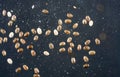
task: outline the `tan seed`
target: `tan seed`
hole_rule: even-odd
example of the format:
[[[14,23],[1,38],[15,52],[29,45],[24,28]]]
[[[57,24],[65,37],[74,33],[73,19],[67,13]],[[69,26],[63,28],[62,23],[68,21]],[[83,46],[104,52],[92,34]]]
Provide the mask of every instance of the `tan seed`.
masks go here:
[[[6,34],[6,30],[4,29],[0,29],[0,31],[2,34]]]
[[[85,62],[89,62],[89,58],[87,56],[83,56],[83,61]]]
[[[21,71],[21,67],[19,67],[15,69],[16,74],[17,73],[20,73]]]
[[[74,48],[75,46],[73,42],[71,42],[70,45],[70,47]]]
[[[82,22],[83,25],[86,25],[87,24],[87,20],[85,19],[83,19]]]
[[[95,44],[98,45],[100,44],[100,40],[97,38],[95,38]]]
[[[69,34],[71,33],[70,30],[64,30],[64,33],[68,35]]]
[[[90,50],[89,53],[89,55],[94,56],[96,54],[95,50]]]
[[[51,30],[47,30],[45,33],[46,36],[49,36],[51,34]]]
[[[60,25],[57,26],[57,31],[61,31],[62,30],[62,26]]]
[[[36,56],[36,54],[35,50],[31,50],[31,56]]]
[[[5,9],[3,9],[2,14],[4,16],[6,16],[7,13]]]
[[[72,27],[74,29],[78,28],[78,23],[74,23]]]
[[[50,49],[54,49],[54,44],[53,43],[49,43],[49,47]]]
[[[20,28],[18,27],[16,27],[15,32],[15,33],[19,33],[20,32]]]
[[[86,16],[85,19],[89,22],[91,20],[90,16]]]
[[[47,51],[45,51],[42,53],[46,56],[49,56],[51,54]]]
[[[12,15],[11,19],[12,21],[16,21],[17,18],[16,15]]]
[[[72,41],[72,37],[68,37],[67,39],[67,43],[73,42]]]
[[[71,13],[67,13],[67,17],[69,18],[73,18],[73,14]]]
[[[2,50],[2,56],[6,56],[7,54],[8,53],[4,50]]]
[[[73,32],[73,36],[79,36],[80,35],[79,32]]]
[[[15,43],[19,41],[19,38],[14,38],[13,41],[13,43]]]
[[[46,9],[44,9],[43,8],[42,13],[47,14],[50,12]]]
[[[19,37],[23,37],[24,33],[22,31],[20,32],[19,33]]]
[[[88,68],[90,65],[86,63],[86,64],[83,65],[83,68]]]
[[[35,35],[33,39],[34,41],[38,41],[39,37],[38,35]]]
[[[27,45],[27,49],[31,49],[29,50],[33,49],[33,45],[31,44],[32,45]]]
[[[63,41],[59,43],[59,46],[65,46],[67,44]]]
[[[8,26],[12,26],[13,25],[13,21],[11,19],[8,23]]]
[[[8,38],[6,37],[3,38],[3,43],[4,43],[8,42]]]
[[[87,40],[83,43],[86,45],[89,45],[91,42],[91,40]]]
[[[23,69],[26,71],[30,69],[29,68],[27,65],[23,65]]]
[[[64,23],[68,24],[72,23],[72,20],[70,19],[65,19]]]
[[[76,58],[74,57],[71,58],[71,63],[74,64],[76,63]]]
[[[20,43],[18,42],[16,44],[15,42],[15,47],[17,50],[20,46]]]
[[[37,32],[33,27],[31,30],[32,34],[36,34]]]
[[[90,46],[85,46],[84,45],[83,50],[87,50],[85,51],[90,50]]]
[[[71,54],[72,52],[72,47],[68,47],[68,54]]]
[[[33,74],[33,77],[40,77],[40,74]]]
[[[26,43],[25,39],[21,38],[20,41],[21,44],[26,44]]]
[[[82,45],[80,44],[77,45],[77,49],[79,52],[82,48]]]
[[[19,53],[21,53],[25,50],[22,48],[18,48],[17,51]]]
[[[64,48],[60,48],[59,51],[61,53],[65,52],[67,50]]]
[[[38,68],[36,68],[38,67],[34,68],[34,73],[37,74],[40,72]]]
[[[25,32],[24,35],[24,37],[28,37],[30,34],[30,32]]]
[[[61,19],[58,19],[58,25],[62,25],[63,23]]]

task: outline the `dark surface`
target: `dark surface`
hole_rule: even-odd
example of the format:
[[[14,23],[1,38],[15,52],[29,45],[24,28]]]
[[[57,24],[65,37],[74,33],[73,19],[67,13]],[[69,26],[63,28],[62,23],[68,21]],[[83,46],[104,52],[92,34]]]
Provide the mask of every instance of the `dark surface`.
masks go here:
[[[45,29],[49,29],[53,30],[57,25],[57,20],[60,18],[64,20],[66,17],[66,13],[69,12],[73,13],[74,16],[73,21],[74,22],[78,21],[80,25],[80,28],[76,30],[81,33],[81,37],[77,38],[74,38],[75,42],[75,44],[82,43],[87,39],[91,39],[92,40],[97,37],[102,33],[106,34],[106,39],[101,41],[101,46],[91,45],[93,49],[95,49],[97,54],[93,57],[90,57],[90,67],[86,69],[82,68],[83,63],[82,58],[83,55],[86,55],[86,53],[79,53],[75,50],[75,54],[77,62],[76,64],[71,64],[70,61],[70,56],[67,55],[67,53],[63,54],[59,54],[58,51],[58,42],[66,40],[67,36],[61,33],[61,34],[58,38],[53,35],[49,36],[51,37],[45,38],[42,34],[38,42],[33,42],[36,46],[35,45],[35,49],[37,52],[38,57],[32,57],[27,53],[30,51],[25,50],[25,52],[21,55],[18,54],[14,48],[14,46],[11,39],[9,39],[8,43],[4,45],[0,45],[0,50],[1,52],[4,48],[7,52],[7,57],[3,57],[0,53],[0,77],[32,77],[33,73],[32,69],[28,71],[23,71],[20,73],[16,74],[14,69],[23,64],[26,64],[30,66],[30,68],[37,67],[39,67],[41,77],[120,77],[120,43],[119,45],[120,41],[119,42],[120,36],[120,1],[118,0],[0,0],[0,28],[6,28],[8,34],[10,31],[14,31],[14,27],[11,28],[7,27],[8,18],[3,17],[1,13],[3,9],[9,10],[7,11],[13,10],[13,14],[17,15],[17,20],[14,24],[18,24],[21,29],[25,32],[26,31],[30,31],[31,28],[37,28],[39,25],[44,31],[45,33]],[[81,22],[82,20],[86,15],[90,15],[94,22],[94,26],[92,28],[90,27],[84,27]],[[52,41],[55,45],[56,45],[54,50],[49,50],[48,47],[48,43]],[[50,56],[46,57],[41,54],[45,49],[49,51],[50,51]],[[45,8],[48,9],[50,13],[47,15],[41,14],[41,10]],[[13,60],[13,65],[9,65],[6,61],[6,60],[10,56]],[[63,28],[66,29],[72,29],[71,25],[65,25],[64,23]],[[28,44],[33,41],[31,36],[28,40]],[[78,8],[75,10],[71,7],[75,5]],[[35,9],[32,10],[31,8],[33,4],[35,5]],[[45,4],[47,1],[48,5],[46,6]],[[3,35],[1,34],[0,34],[1,37]]]

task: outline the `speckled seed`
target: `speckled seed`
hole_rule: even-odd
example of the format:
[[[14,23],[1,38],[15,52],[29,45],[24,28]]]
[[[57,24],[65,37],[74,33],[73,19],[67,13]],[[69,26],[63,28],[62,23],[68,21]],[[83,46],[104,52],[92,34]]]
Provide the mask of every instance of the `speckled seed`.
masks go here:
[[[61,31],[62,30],[62,26],[60,25],[57,26],[57,31]]]
[[[24,35],[24,37],[28,37],[30,34],[30,32],[25,32]]]
[[[19,41],[19,38],[14,38],[13,41],[13,43],[15,43]]]
[[[4,38],[0,37],[0,44],[2,44],[3,39]]]
[[[4,29],[0,29],[0,31],[2,34],[6,34],[6,30]]]
[[[53,43],[49,43],[49,47],[50,49],[54,49],[54,44]]]
[[[86,45],[89,45],[91,42],[91,40],[87,40],[83,43]]]
[[[94,56],[96,54],[95,50],[91,50],[87,53],[89,53],[89,55]]]
[[[17,50],[20,46],[20,43],[18,42],[16,44],[15,42],[15,47]]]
[[[70,30],[64,30],[64,33],[68,35],[69,34],[71,33]]]
[[[29,68],[27,65],[23,65],[23,69],[26,71],[30,69]]]
[[[39,37],[38,35],[35,35],[33,39],[34,41],[38,41]]]
[[[15,69],[16,74],[17,73],[20,73],[21,71],[21,67],[19,67]]]
[[[93,25],[93,20],[90,20],[89,22],[89,26],[92,27]]]
[[[76,58],[74,57],[71,58],[71,63],[74,64],[76,63]]]
[[[59,46],[65,46],[67,44],[63,41],[59,43]]]
[[[8,38],[6,37],[3,38],[3,43],[4,43],[8,42]]]
[[[44,9],[43,8],[42,13],[47,14],[50,12],[46,9]]]
[[[36,54],[35,50],[31,50],[31,56],[36,56]]]
[[[100,40],[97,38],[95,38],[95,44],[98,45],[100,44]]]
[[[90,16],[86,16],[85,19],[89,22],[91,20]]]
[[[20,28],[18,27],[16,27],[15,32],[15,33],[19,33],[20,32]]]
[[[8,11],[7,14],[8,17],[11,17],[12,15],[10,11]]]
[[[14,32],[10,32],[9,34],[9,38],[13,38],[14,36]]]
[[[51,54],[47,51],[45,51],[42,53],[46,56],[49,56]]]
[[[45,36],[49,36],[51,34],[51,30],[46,30],[45,35]]]
[[[22,31],[20,32],[19,33],[19,37],[23,37],[24,33]]]
[[[16,21],[17,18],[16,15],[12,15],[11,19],[12,21]]]
[[[78,28],[78,23],[74,23],[72,27],[74,29]]]
[[[13,21],[10,20],[8,23],[8,26],[12,26],[13,25]]]
[[[6,56],[7,54],[8,53],[4,50],[2,50],[2,56]]]
[[[37,33],[35,29],[33,27],[31,30],[32,34],[36,34]]]
[[[85,19],[83,19],[82,22],[83,25],[86,25],[87,24],[87,20]]]
[[[22,48],[18,48],[17,51],[19,53],[21,53],[25,50]]]
[[[86,63],[86,64],[83,65],[83,68],[88,68],[90,65]]]
[[[70,45],[70,47],[74,48],[74,46],[75,46],[73,42],[71,42]]]
[[[79,52],[82,48],[82,45],[80,44],[77,45],[77,49]]]
[[[32,45],[27,45],[27,49],[31,49],[29,50],[33,49],[33,45],[31,44]]]
[[[79,36],[79,32],[73,32],[73,36]]]
[[[55,36],[58,36],[59,32],[58,34],[57,28],[56,30],[55,28],[53,32]]]
[[[87,50],[85,51],[90,50],[90,46],[85,46],[84,45],[83,50]]]
[[[33,74],[33,77],[40,77],[40,74]]]
[[[13,64],[13,60],[10,58],[7,59],[8,64]]]
[[[58,25],[62,25],[63,23],[61,19],[58,19]]]
[[[73,42],[72,41],[72,37],[68,37],[67,39],[67,43]]]
[[[6,16],[6,12],[7,13],[5,9],[3,9],[2,14],[4,16]]]
[[[37,74],[40,72],[38,68],[36,68],[38,67],[34,68],[34,73]]]
[[[64,48],[60,48],[59,51],[61,53],[65,52],[67,50]]]
[[[73,18],[73,14],[71,13],[67,13],[67,17],[69,18]]]
[[[72,23],[72,20],[70,19],[65,19],[64,23],[68,24]]]
[[[26,44],[26,43],[25,39],[21,38],[20,41],[21,44]]]
[[[72,52],[72,47],[68,47],[68,54],[71,54]]]
[[[83,56],[83,61],[85,62],[89,62],[89,58],[87,56]]]
[[[42,34],[42,30],[39,26],[37,29],[37,32],[39,35]]]

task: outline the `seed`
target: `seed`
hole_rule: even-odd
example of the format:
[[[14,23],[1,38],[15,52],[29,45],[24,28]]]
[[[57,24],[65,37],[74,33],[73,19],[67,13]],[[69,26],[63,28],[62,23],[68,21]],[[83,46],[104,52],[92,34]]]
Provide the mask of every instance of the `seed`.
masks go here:
[[[59,46],[65,46],[67,44],[63,41],[59,43]]]
[[[9,34],[9,38],[13,38],[14,36],[14,32],[10,32]]]
[[[7,54],[5,50],[2,50],[2,56],[6,56]]]
[[[68,37],[67,39],[67,43],[73,42],[72,41],[72,37]]]
[[[3,38],[3,43],[4,43],[8,42],[8,38],[6,37]]]
[[[23,34],[22,30],[20,33],[19,31],[19,37],[23,37],[24,32]]]
[[[77,9],[77,7],[75,6],[72,7],[75,9]]]
[[[83,68],[88,68],[90,65],[86,63],[86,64],[83,65]]]
[[[20,40],[21,44],[26,44],[26,43],[25,39],[21,38]]]
[[[73,21],[70,19],[65,19],[64,23],[69,24]]]
[[[46,36],[49,36],[51,34],[51,30],[47,30],[45,33]]]
[[[74,46],[75,46],[73,42],[71,42],[70,45],[70,47],[74,48]]]
[[[37,29],[37,33],[40,34],[42,34],[42,30],[39,26]]]
[[[58,25],[62,25],[63,23],[61,19],[58,19]]]
[[[22,48],[18,48],[17,51],[19,53],[21,53],[25,50]]]
[[[49,43],[49,47],[50,49],[54,49],[54,44],[53,43]]]
[[[79,52],[82,48],[81,44],[78,44],[77,49]]]
[[[43,8],[42,13],[47,14],[50,12],[46,9],[44,9]]]
[[[78,23],[74,23],[72,27],[73,27],[73,29],[79,28],[78,27]]]
[[[34,68],[34,73],[37,74],[39,73],[39,69],[38,68]]]
[[[68,54],[71,54],[72,52],[72,47],[68,47]]]
[[[79,32],[73,32],[73,36],[79,36]]]
[[[93,56],[97,53],[93,50],[90,50],[89,53],[89,55]]]
[[[8,64],[13,64],[13,60],[10,58],[7,59]]]
[[[23,69],[26,71],[30,68],[26,65],[23,65]]]
[[[65,52],[67,50],[64,48],[60,48],[59,51],[61,53]]]
[[[4,16],[6,16],[6,12],[7,13],[5,9],[3,9],[2,14]]]
[[[90,50],[90,47],[89,46],[85,46],[84,45],[83,50]]]
[[[90,19],[89,24],[90,27],[93,26],[93,20],[91,20]]]
[[[58,36],[59,33],[58,32],[55,28],[54,31],[54,35],[57,36]]]
[[[64,33],[68,35],[69,34],[71,33],[70,30],[64,30]]]
[[[4,29],[0,29],[0,31],[2,34],[6,34],[6,30]]]
[[[37,33],[35,29],[33,29],[35,28],[31,29],[32,34],[36,34]]]
[[[49,56],[51,54],[47,51],[45,51],[42,53],[46,56]]]
[[[73,14],[71,13],[67,13],[67,17],[69,18],[73,18]]]
[[[86,45],[88,45],[92,42],[90,40],[86,40],[84,43]]]
[[[97,38],[95,38],[95,44],[98,45],[100,44],[100,40]]]
[[[2,44],[3,39],[4,38],[0,37],[0,44]]]
[[[30,32],[25,32],[24,35],[24,37],[28,37],[30,34]]]
[[[21,67],[19,67],[15,69],[16,74],[17,73],[20,73],[21,71]]]
[[[13,21],[10,20],[8,23],[8,26],[12,26],[13,25]]]
[[[62,26],[60,25],[57,26],[57,31],[61,31],[62,30]]]
[[[19,33],[20,32],[20,28],[18,27],[16,27],[15,32],[15,33]]]
[[[19,38],[14,38],[13,41],[13,43],[15,43],[19,41]]]
[[[76,58],[74,57],[71,58],[71,63],[74,64],[76,63]]]
[[[82,22],[83,25],[86,25],[87,24],[87,20],[85,19],[83,19]]]
[[[29,50],[33,49],[33,45],[31,44],[32,45],[27,45],[27,49],[31,49]]]
[[[35,41],[37,41],[39,38],[38,34],[37,36],[36,34],[33,39]]]
[[[85,19],[89,22],[91,20],[90,16],[86,16]]]
[[[15,42],[15,47],[17,50],[20,46],[20,43],[18,42],[16,44]]]
[[[40,74],[33,74],[33,77],[40,77]]]
[[[8,11],[7,14],[8,17],[11,17],[12,15],[10,11]]]
[[[36,54],[35,50],[31,50],[31,56],[36,56]]]
[[[12,15],[11,19],[12,21],[16,21],[16,17],[17,19],[16,15]]]
[[[83,61],[85,62],[89,62],[89,58],[87,56],[83,56]]]

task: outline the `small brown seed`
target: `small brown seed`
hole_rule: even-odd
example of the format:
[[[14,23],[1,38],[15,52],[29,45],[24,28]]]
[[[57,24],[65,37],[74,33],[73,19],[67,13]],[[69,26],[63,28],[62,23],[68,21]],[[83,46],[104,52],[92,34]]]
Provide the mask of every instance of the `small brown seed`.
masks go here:
[[[16,74],[17,73],[20,73],[21,71],[21,67],[19,67],[15,69]]]
[[[33,39],[34,41],[38,41],[39,37],[38,35],[35,35]]]
[[[25,32],[24,35],[24,37],[28,37],[30,34],[30,32]]]
[[[100,43],[100,41],[97,37],[95,40],[96,45],[99,45]]]
[[[19,53],[21,53],[25,50],[22,48],[18,48],[17,51]]]
[[[62,25],[63,23],[61,19],[58,20],[58,25]]]
[[[31,44],[29,45],[27,45],[27,49],[31,49],[29,50],[33,49],[33,45]]]
[[[6,56],[7,54],[8,53],[4,50],[2,50],[2,56]]]
[[[68,24],[72,23],[72,20],[70,19],[65,19],[64,23]]]
[[[62,26],[60,25],[57,26],[57,31],[61,31],[62,30]]]
[[[24,33],[22,31],[20,32],[19,33],[19,37],[23,37]]]
[[[72,37],[68,37],[67,39],[67,43],[73,42],[72,41]]]
[[[39,73],[39,69],[37,68],[38,67],[34,68],[34,73],[37,74]]]
[[[68,54],[71,54],[72,52],[72,47],[68,47]]]
[[[71,58],[71,63],[74,64],[76,63],[76,58],[74,57]]]
[[[83,19],[82,22],[83,25],[86,25],[87,24],[87,20],[85,19]]]
[[[59,51],[61,53],[65,52],[67,50],[64,48],[60,48]]]
[[[95,50],[90,50],[89,53],[89,55],[94,56],[96,54]]]
[[[37,33],[36,29],[32,28],[31,30],[32,34],[36,34]]]
[[[17,50],[20,46],[20,43],[18,42],[16,44],[15,42],[15,47]]]
[[[11,19],[12,21],[16,21],[17,18],[16,15],[12,15]]]
[[[36,56],[36,54],[35,50],[31,50],[31,56]]]
[[[69,34],[71,33],[70,30],[64,30],[64,33],[68,35]]]
[[[47,14],[50,12],[46,9],[44,9],[43,8],[42,13]]]
[[[82,48],[82,45],[80,44],[77,45],[77,49],[79,52]]]
[[[74,23],[72,27],[74,29],[78,28],[78,23]]]
[[[91,20],[90,16],[86,16],[85,19],[89,22]]]
[[[86,45],[88,45],[92,42],[90,40],[86,40],[84,43]]]
[[[33,74],[33,77],[40,77],[40,74]]]
[[[2,34],[6,34],[6,30],[4,29],[0,29],[0,31]]]
[[[51,30],[47,30],[45,33],[46,36],[49,36],[51,34]]]
[[[26,43],[25,39],[21,38],[20,41],[21,44],[26,44]]]
[[[73,36],[79,36],[79,32],[73,32]]]
[[[73,18],[73,14],[71,13],[67,13],[67,17],[69,18]]]
[[[8,38],[6,37],[3,38],[3,43],[4,43],[8,42]]]
[[[86,64],[83,65],[83,68],[88,68],[90,65],[86,63]]]
[[[83,56],[83,61],[85,62],[89,62],[89,58],[87,56]]]
[[[87,50],[85,51],[90,50],[90,47],[89,46],[85,46],[84,45],[83,50]]]
[[[8,26],[12,26],[13,25],[13,21],[10,20],[8,23]]]
[[[13,41],[13,43],[15,43],[19,41],[19,38],[14,38]]]
[[[29,68],[27,65],[23,65],[23,69],[26,71],[30,69]]]
[[[54,49],[54,44],[53,43],[49,43],[49,47],[50,49]]]
[[[70,47],[74,48],[75,46],[73,42],[71,42],[70,45]]]
[[[67,44],[63,41],[59,43],[59,46],[65,46]]]

